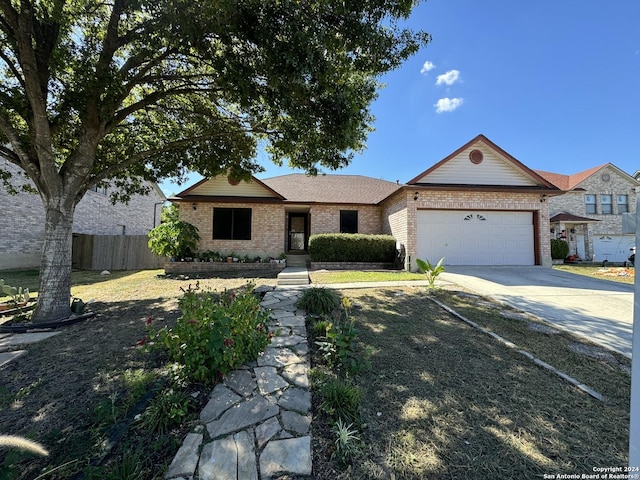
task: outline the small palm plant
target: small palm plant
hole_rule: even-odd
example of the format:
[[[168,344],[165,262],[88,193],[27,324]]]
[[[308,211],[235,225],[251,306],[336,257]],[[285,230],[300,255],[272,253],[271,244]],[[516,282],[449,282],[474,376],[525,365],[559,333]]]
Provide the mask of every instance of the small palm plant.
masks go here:
[[[445,269],[442,264],[445,258],[446,257],[442,257],[437,263],[438,264],[434,265],[427,259],[423,260],[420,259],[416,259],[416,262],[421,272],[426,274],[427,281],[429,282],[429,288],[431,289],[435,288],[435,280]]]

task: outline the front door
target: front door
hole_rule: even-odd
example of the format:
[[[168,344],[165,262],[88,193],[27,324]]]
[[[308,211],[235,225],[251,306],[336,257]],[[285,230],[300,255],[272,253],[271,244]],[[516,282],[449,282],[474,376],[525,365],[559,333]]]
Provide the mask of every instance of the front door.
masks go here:
[[[288,251],[306,251],[308,244],[308,237],[307,233],[308,229],[308,213],[289,213],[288,228]]]

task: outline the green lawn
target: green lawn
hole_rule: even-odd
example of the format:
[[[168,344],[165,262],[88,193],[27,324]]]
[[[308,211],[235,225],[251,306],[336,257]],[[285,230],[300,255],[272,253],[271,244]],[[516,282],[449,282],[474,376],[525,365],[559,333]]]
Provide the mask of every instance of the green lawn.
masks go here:
[[[310,271],[309,273],[312,284],[332,284],[341,283],[364,282],[405,281],[427,280],[424,274],[415,273],[404,271],[387,270],[365,271],[338,270],[333,271],[322,270],[324,271]]]

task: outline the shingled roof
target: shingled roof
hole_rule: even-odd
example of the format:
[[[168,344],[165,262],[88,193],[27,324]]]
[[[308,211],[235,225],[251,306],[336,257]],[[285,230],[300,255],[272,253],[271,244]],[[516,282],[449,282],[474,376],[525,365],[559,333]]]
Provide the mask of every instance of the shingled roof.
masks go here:
[[[283,196],[287,202],[347,204],[376,204],[403,186],[393,182],[357,175],[324,175],[312,176],[296,173],[260,180],[266,185]]]
[[[569,175],[560,174],[556,173],[537,170],[534,170],[535,172],[562,190],[567,191],[571,190],[577,186],[577,185],[609,164],[603,164],[575,174]]]

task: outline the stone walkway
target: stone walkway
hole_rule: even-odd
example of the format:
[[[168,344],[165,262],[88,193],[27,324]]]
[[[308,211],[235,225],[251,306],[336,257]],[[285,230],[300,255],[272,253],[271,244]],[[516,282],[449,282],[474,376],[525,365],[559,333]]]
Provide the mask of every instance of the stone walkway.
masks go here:
[[[295,304],[301,289],[278,289],[265,293],[261,306],[271,309],[273,339],[266,351],[254,362],[233,372],[212,390],[210,400],[201,413],[199,426],[187,436],[165,475],[165,479],[234,480],[265,480],[282,475],[310,476],[312,471],[310,424],[311,397],[308,375],[309,364],[304,312],[296,310]]]

